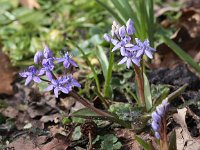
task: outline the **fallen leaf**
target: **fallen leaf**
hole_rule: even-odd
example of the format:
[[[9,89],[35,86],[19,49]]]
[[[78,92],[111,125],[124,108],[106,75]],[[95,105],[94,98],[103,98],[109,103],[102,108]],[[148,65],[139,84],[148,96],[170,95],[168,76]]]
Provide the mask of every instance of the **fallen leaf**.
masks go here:
[[[185,108],[181,109],[177,109],[177,113],[173,115],[174,121],[180,125],[180,126],[182,126],[175,129],[177,140],[176,138],[177,146],[177,150],[199,150],[200,148],[200,144],[199,146],[200,140],[200,139],[196,139],[191,137],[190,132],[189,133],[188,128],[185,120],[187,109]]]
[[[69,146],[70,140],[65,136],[60,134],[56,134],[54,138],[48,143],[41,147],[40,146],[40,150],[66,150]],[[33,150],[38,150],[38,148],[37,148]]]
[[[39,2],[38,4],[37,0],[20,0],[21,5],[30,9],[36,8],[37,9],[41,8],[40,7]]]
[[[0,75],[1,73],[0,80],[1,81],[0,88],[0,94],[5,94],[12,95],[13,93],[13,89],[11,84],[12,84],[14,77],[14,76],[16,73],[16,72],[15,68],[13,68],[8,57],[4,53],[0,51]]]
[[[16,109],[10,106],[6,108],[2,113],[5,117],[13,118],[17,118],[15,117],[17,116],[19,111]]]
[[[36,105],[32,105],[34,106],[30,106],[27,111],[28,111],[29,114],[31,118],[34,118],[38,116],[42,116],[49,112],[49,111],[53,109],[51,108],[50,107],[46,105],[42,105],[38,106]]]
[[[53,122],[53,120],[56,124],[57,120],[60,120],[62,116],[60,115],[62,114],[56,113],[58,114],[54,114],[42,116],[43,117],[39,120],[44,123],[51,122]]]

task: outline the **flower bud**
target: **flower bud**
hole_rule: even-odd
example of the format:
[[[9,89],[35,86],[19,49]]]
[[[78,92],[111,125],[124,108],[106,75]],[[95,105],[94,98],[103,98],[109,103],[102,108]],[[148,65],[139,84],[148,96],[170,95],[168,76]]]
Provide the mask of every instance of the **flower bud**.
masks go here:
[[[51,51],[48,46],[45,46],[44,51],[44,57],[47,58],[52,58],[53,56],[53,55]]]
[[[104,36],[104,38],[107,42],[111,42],[111,38],[108,34],[104,34],[103,38]]]
[[[43,52],[41,51],[40,51],[36,52],[36,54],[34,56],[34,62],[35,64],[39,64],[39,63],[43,57]]]
[[[152,115],[153,120],[158,123],[161,121],[161,117],[156,113],[158,112],[153,112]]]
[[[126,24],[126,28],[128,36],[129,35],[133,35],[135,32],[134,24],[132,20],[130,19],[129,19]]]
[[[155,132],[155,137],[158,139],[160,139],[160,135],[159,132]]]
[[[154,121],[151,123],[151,125],[154,131],[159,131],[160,127],[158,123]]]
[[[119,36],[122,38],[126,35],[126,31],[125,26],[123,26],[119,28]]]

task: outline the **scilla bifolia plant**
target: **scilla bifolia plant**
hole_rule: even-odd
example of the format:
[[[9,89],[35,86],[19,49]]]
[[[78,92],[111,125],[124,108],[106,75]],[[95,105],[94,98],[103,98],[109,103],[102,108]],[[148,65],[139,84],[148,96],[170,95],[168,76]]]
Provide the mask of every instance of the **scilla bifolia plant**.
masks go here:
[[[121,64],[126,63],[127,68],[129,69],[132,64],[135,72],[135,76],[139,93],[139,95],[140,105],[145,106],[144,84],[143,61],[143,57],[144,55],[151,59],[153,58],[153,57],[152,53],[156,50],[154,48],[150,47],[149,40],[147,39],[143,41],[139,39],[134,37],[135,30],[133,22],[130,18],[126,23],[126,27],[125,25],[121,26],[114,21],[112,26],[111,35],[111,36],[108,34],[104,34],[104,39],[108,42],[112,43],[115,46],[112,48],[112,52],[118,50],[119,48],[120,52],[120,53],[123,58],[121,60],[118,64]]]
[[[75,98],[78,101],[88,108],[93,111],[97,114],[101,116],[104,116],[108,118],[114,118],[110,114],[94,107],[89,101],[80,96],[77,92],[72,89],[74,87],[81,87],[81,86],[78,81],[77,81],[73,78],[72,74],[68,74],[61,76],[55,75],[53,71],[55,68],[54,62],[61,63],[63,63],[64,68],[67,69],[71,66],[75,67],[79,67],[77,65],[71,57],[72,57],[68,52],[64,54],[61,58],[55,58],[52,53],[50,49],[46,46],[45,45],[44,51],[39,51],[35,54],[34,59],[35,66],[29,66],[24,72],[20,73],[20,77],[26,78],[25,85],[27,85],[32,81],[36,82],[34,83],[46,82],[49,84],[45,91],[53,91],[55,96],[55,97],[59,98],[60,93],[68,94]]]

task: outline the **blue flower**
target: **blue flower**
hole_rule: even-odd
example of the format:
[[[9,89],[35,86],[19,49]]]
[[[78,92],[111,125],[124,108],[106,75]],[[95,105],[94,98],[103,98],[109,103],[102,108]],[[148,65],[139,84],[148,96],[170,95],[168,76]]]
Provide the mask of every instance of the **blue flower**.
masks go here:
[[[150,47],[149,40],[144,40],[146,41],[142,42],[137,38],[135,38],[135,40],[137,44],[137,45],[139,48],[137,52],[136,57],[142,57],[140,56],[145,55],[151,59],[153,58],[152,51],[156,51],[154,48]]]
[[[43,66],[39,71],[39,75],[43,75],[46,74],[47,78],[51,81],[53,78],[52,71],[54,68],[53,58],[49,58],[47,59],[43,59],[42,62],[42,66]]]
[[[37,76],[39,76],[37,69],[33,66],[29,66],[27,70],[25,72],[19,73],[20,76],[26,78],[25,85],[28,85],[32,80],[37,83],[41,82],[41,79]]]
[[[135,55],[135,51],[126,51],[124,55],[124,58],[118,63],[119,65],[125,63],[126,63],[127,68],[130,68],[131,63],[133,63],[139,67],[140,65],[140,58],[137,58]]]
[[[68,54],[68,52],[64,54],[63,58],[56,58],[56,60],[58,63],[63,62],[63,66],[66,68],[69,68],[70,66],[71,65],[75,67],[79,67],[78,66],[74,61],[74,60],[71,59],[72,56]]]
[[[45,91],[49,91],[54,90],[54,94],[57,98],[60,90],[62,92],[66,94],[67,94],[73,89],[71,88],[75,86],[77,87],[81,87],[81,86],[74,78],[73,79],[71,75],[68,76],[60,77],[57,79],[53,79],[52,78],[51,83],[45,90]]]
[[[162,124],[162,120],[166,114],[169,109],[169,104],[166,98],[165,100],[163,100],[161,104],[156,107],[156,112],[155,110],[152,114],[152,118],[153,120],[151,124],[152,127],[155,132],[155,134],[156,138],[160,139],[160,135],[159,131],[160,127],[160,124]]]

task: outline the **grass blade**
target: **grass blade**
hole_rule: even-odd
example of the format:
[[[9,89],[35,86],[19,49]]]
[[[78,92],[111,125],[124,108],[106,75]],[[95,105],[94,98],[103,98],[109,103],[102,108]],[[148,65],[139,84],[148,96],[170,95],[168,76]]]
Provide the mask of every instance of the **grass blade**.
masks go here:
[[[165,44],[175,52],[181,59],[187,63],[199,73],[200,73],[200,67],[189,55],[185,52],[172,40],[165,36],[162,36],[162,38]]]
[[[116,14],[117,13],[113,11],[112,8],[111,8],[99,0],[96,0],[96,2],[109,12],[120,24],[124,24],[124,21]]]

